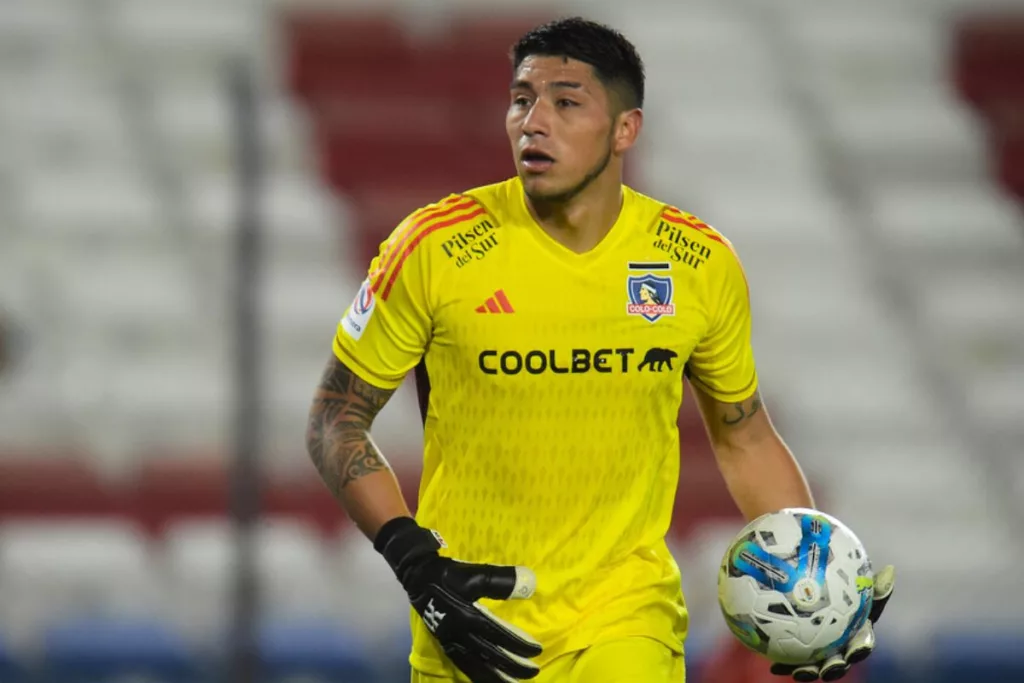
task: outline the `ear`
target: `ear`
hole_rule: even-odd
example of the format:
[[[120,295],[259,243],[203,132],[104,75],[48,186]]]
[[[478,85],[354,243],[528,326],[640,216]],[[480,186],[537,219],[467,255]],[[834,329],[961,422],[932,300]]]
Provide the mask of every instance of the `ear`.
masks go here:
[[[643,125],[643,113],[641,109],[636,108],[624,111],[618,114],[615,119],[613,133],[613,151],[618,154],[622,154],[634,146],[638,139]]]

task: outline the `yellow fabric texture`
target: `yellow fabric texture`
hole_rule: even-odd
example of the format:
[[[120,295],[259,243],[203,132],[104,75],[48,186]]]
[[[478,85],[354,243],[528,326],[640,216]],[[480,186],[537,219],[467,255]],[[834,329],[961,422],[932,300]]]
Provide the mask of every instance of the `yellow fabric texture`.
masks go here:
[[[757,390],[747,285],[738,257],[725,237],[696,217],[623,186],[623,204],[618,221],[595,249],[579,255],[546,234],[528,211],[521,182],[516,178],[451,196],[412,213],[381,246],[363,286],[339,323],[333,346],[336,356],[369,384],[394,389],[423,358],[431,384],[417,522],[438,531],[449,545],[441,553],[463,561],[528,566],[537,574],[537,593],[529,600],[481,602],[495,614],[527,631],[544,645],[541,665],[600,641],[644,635],[680,653],[688,622],[678,568],[665,543],[681,466],[677,423],[685,364],[693,381],[718,400],[739,403]],[[450,665],[417,614],[411,611],[412,665],[423,672],[444,675]]]

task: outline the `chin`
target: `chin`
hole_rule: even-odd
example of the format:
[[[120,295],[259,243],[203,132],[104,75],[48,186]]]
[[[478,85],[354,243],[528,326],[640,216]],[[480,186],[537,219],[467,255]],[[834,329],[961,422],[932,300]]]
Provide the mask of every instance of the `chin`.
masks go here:
[[[550,179],[542,176],[528,175],[520,175],[525,194],[533,200],[548,200],[560,197],[565,193],[566,188],[561,187]]]

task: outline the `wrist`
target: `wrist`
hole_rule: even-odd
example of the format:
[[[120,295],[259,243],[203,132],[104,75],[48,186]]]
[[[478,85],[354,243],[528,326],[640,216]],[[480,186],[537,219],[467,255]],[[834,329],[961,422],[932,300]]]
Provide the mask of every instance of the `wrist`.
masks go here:
[[[383,556],[398,578],[404,585],[410,569],[423,559],[432,556],[436,556],[439,549],[443,547],[441,540],[434,532],[421,526],[412,518],[402,516],[388,521],[381,527],[373,541],[374,549]]]

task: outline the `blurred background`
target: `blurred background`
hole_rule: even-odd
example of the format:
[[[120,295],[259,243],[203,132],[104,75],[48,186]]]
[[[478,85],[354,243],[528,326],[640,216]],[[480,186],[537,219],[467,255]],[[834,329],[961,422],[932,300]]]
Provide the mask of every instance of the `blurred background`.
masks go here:
[[[649,70],[645,136],[629,165],[629,184],[698,215],[733,239],[752,283],[757,355],[768,406],[814,484],[820,506],[853,526],[877,564],[896,563],[899,588],[879,628],[880,650],[854,678],[879,682],[1004,683],[1024,681],[1024,458],[1024,2],[971,0],[589,0],[363,0],[0,0],[0,681],[214,680],[293,679],[386,683],[408,680],[408,605],[395,579],[330,498],[304,453],[305,415],[336,327],[380,241],[409,210],[454,192],[514,174],[503,130],[511,42],[533,24],[572,11],[610,22],[638,44]],[[688,681],[766,681],[763,662],[744,657],[725,630],[715,602],[716,565],[741,521],[722,484],[690,401],[681,413],[683,469],[671,539],[692,611]],[[422,436],[414,392],[403,385],[373,431],[414,505]]]

